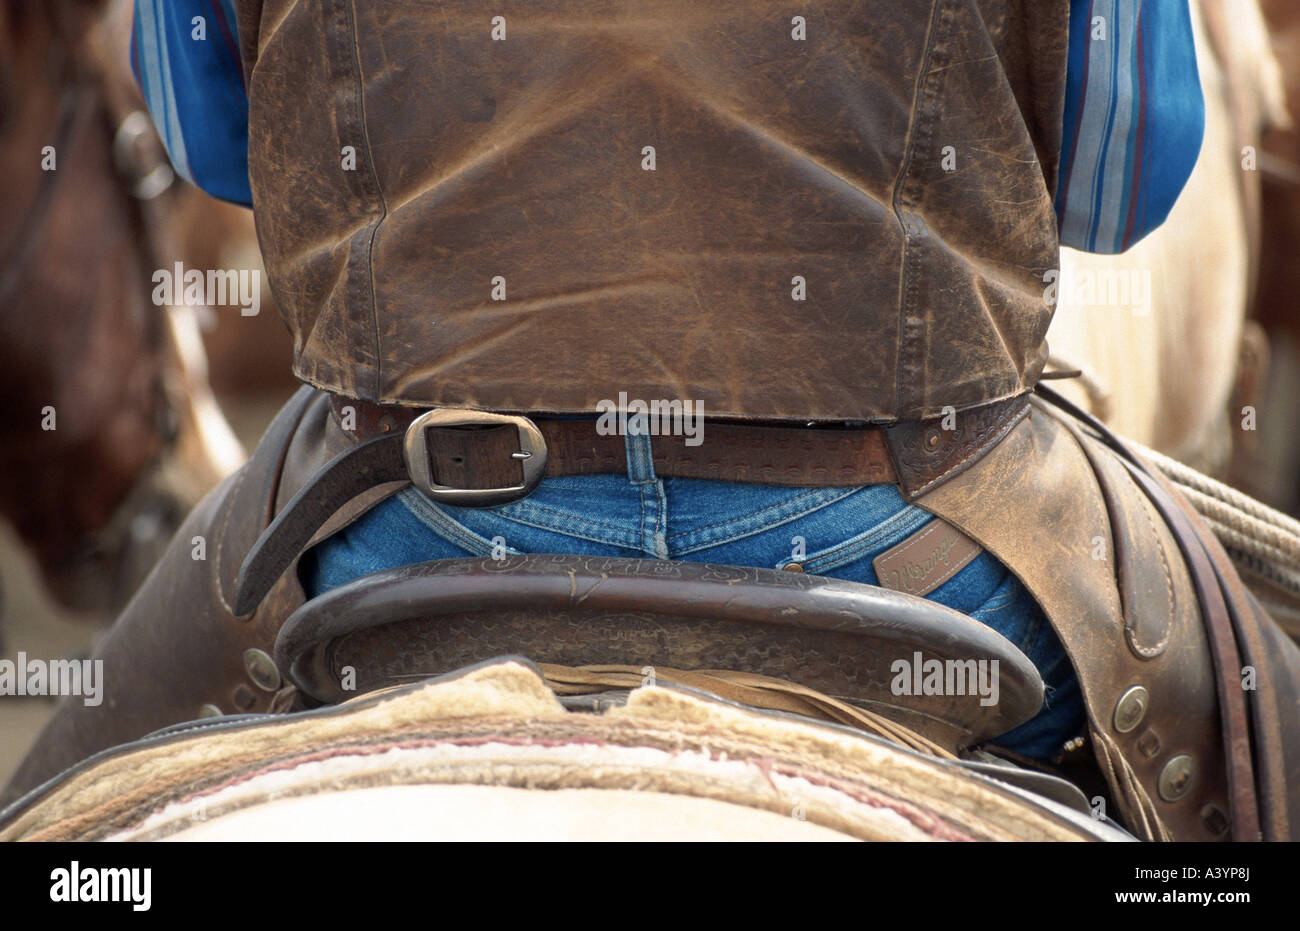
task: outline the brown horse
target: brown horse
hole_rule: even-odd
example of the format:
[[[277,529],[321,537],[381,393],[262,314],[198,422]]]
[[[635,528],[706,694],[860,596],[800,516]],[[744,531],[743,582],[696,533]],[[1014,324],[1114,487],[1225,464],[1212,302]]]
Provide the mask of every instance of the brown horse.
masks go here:
[[[0,508],[35,554],[53,594],[72,606],[110,611],[128,597],[177,523],[201,493],[238,466],[244,455],[207,394],[196,328],[190,310],[153,306],[150,290],[151,272],[176,260],[170,228],[178,203],[194,193],[180,193],[136,91],[126,52],[131,4],[82,0],[11,0],[0,7],[0,160],[4,189],[0,219],[0,388],[7,405],[0,429]]]
[[[1264,139],[1259,161],[1259,173],[1262,186],[1262,250],[1255,313],[1269,334],[1271,358],[1268,400],[1260,419],[1259,450],[1238,478],[1242,486],[1275,506],[1300,514],[1300,440],[1293,426],[1300,421],[1300,314],[1297,299],[1300,289],[1300,128],[1295,124],[1270,132]],[[1293,115],[1300,116],[1300,7],[1292,0],[1260,0],[1271,36],[1273,51],[1281,65],[1288,108]],[[1275,429],[1266,429],[1264,424],[1276,424]]]

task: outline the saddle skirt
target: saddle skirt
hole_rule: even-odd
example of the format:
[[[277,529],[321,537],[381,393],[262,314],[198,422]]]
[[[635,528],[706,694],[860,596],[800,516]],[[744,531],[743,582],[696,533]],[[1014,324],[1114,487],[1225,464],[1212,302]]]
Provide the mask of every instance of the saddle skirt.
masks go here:
[[[566,710],[534,665],[508,657],[435,680],[288,717],[253,717],[166,732],[98,756],[61,778],[0,829],[0,840],[438,839],[725,840],[1125,840],[1126,834],[1078,810],[957,761],[930,758],[846,728],[745,708],[687,689],[657,685],[632,689],[624,705],[593,714]]]

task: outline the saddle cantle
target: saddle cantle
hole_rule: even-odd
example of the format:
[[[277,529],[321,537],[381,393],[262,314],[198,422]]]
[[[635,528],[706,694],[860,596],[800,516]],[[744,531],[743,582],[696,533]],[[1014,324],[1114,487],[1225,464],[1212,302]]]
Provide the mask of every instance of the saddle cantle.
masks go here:
[[[773,570],[659,560],[535,554],[495,559],[449,559],[402,567],[365,576],[315,598],[294,612],[279,631],[274,654],[277,666],[313,700],[329,702],[465,667],[513,651],[540,663],[580,667],[624,664],[675,671],[719,670],[785,680],[892,719],[951,751],[1003,734],[1033,717],[1042,706],[1044,686],[1035,667],[1017,648],[994,630],[937,603],[875,586]]]

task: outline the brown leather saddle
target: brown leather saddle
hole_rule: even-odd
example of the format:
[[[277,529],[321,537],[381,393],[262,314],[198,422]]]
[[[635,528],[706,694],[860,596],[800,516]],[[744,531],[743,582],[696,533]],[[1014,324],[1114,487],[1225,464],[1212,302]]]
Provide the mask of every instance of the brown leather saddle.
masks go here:
[[[1044,686],[1034,665],[1016,647],[992,629],[937,603],[875,586],[775,570],[659,560],[534,554],[433,561],[370,574],[305,603],[286,620],[275,642],[275,663],[309,700],[327,703],[445,673],[508,653],[523,654],[538,663],[582,668],[626,665],[668,678],[678,671],[718,670],[788,682],[894,721],[951,751],[1000,735],[1033,717],[1042,706]]]

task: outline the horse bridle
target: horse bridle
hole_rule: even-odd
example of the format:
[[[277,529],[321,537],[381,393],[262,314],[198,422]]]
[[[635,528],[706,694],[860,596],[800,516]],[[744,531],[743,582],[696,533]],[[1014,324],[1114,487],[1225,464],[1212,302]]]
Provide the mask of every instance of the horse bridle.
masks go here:
[[[145,236],[144,252],[157,253],[160,237],[154,228],[158,221],[142,206],[170,190],[175,176],[148,114],[132,104],[126,94],[113,92],[113,80],[104,53],[91,41],[69,41],[60,23],[54,22],[52,42],[65,45],[65,60],[72,65],[63,68],[65,86],[60,96],[53,146],[56,156],[71,151],[85,123],[88,102],[100,96],[114,126],[111,148],[114,167],[135,202],[134,223]],[[0,263],[0,308],[12,299],[40,240],[60,185],[62,174],[58,169],[42,171],[37,190],[18,227],[10,252]],[[98,23],[87,30],[90,36]]]
[[[49,215],[61,177],[57,170],[42,171],[36,194],[18,227],[13,247],[0,265],[0,306],[7,305],[21,279]],[[66,87],[61,94],[53,148],[56,153],[67,151],[76,137],[77,119],[81,108],[82,88],[75,83]]]
[[[135,473],[131,488],[144,487],[157,475],[157,463],[174,448],[184,421],[184,379],[171,375],[181,364],[171,331],[168,308],[151,304],[148,284],[157,268],[168,268],[175,253],[172,224],[174,174],[161,141],[142,104],[121,49],[114,48],[113,8],[99,10],[92,21],[72,22],[63,5],[51,3],[46,79],[61,87],[48,139],[59,161],[56,170],[42,171],[28,205],[22,212],[0,259],[0,311],[14,315],[24,312],[17,302],[40,304],[41,296],[33,292],[44,255],[55,244],[50,241],[51,218],[67,198],[75,198],[84,179],[109,189],[105,215],[120,219],[129,236],[125,250],[106,252],[106,262],[119,260],[128,268],[128,289],[110,299],[123,302],[112,310],[129,314],[133,328],[138,320],[140,341],[130,363],[144,368],[149,381],[148,397],[137,414],[162,441],[150,462]],[[85,532],[82,549],[87,552],[115,552],[123,548],[122,509],[139,505],[133,489],[106,526]],[[93,153],[93,168],[78,172],[76,148],[98,145],[106,147]],[[86,312],[96,314],[110,309],[97,303]],[[106,160],[111,166],[112,177],[104,177],[101,165]]]

